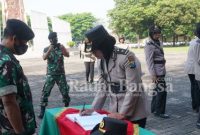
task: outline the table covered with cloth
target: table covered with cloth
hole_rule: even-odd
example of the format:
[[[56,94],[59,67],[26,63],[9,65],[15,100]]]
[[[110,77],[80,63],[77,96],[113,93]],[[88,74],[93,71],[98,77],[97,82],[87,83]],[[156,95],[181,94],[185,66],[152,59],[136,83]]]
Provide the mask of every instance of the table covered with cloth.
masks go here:
[[[86,131],[80,126],[78,124],[71,121],[64,116],[67,114],[77,113],[80,111],[77,109],[81,109],[83,107],[81,106],[73,106],[75,107],[71,107],[65,108],[67,107],[58,108],[46,109],[45,114],[42,121],[40,128],[39,135],[90,135],[90,131]],[[133,124],[130,122],[128,122],[127,135],[156,135],[153,133],[145,129],[138,127],[138,125]],[[96,112],[103,114],[107,114],[107,112],[102,110],[100,110]],[[86,105],[85,108],[88,109],[92,107],[90,105]]]

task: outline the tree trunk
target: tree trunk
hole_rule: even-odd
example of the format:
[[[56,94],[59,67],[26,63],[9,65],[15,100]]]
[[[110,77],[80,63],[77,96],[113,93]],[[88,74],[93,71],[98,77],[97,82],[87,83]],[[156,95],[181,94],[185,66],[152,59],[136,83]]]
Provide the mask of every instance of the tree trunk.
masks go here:
[[[139,49],[141,45],[140,44],[140,37],[138,33],[137,37],[137,41],[138,47]]]
[[[161,41],[163,45],[164,40],[164,36],[162,34],[161,37]]]
[[[175,46],[176,35],[174,33],[173,36],[173,46]]]

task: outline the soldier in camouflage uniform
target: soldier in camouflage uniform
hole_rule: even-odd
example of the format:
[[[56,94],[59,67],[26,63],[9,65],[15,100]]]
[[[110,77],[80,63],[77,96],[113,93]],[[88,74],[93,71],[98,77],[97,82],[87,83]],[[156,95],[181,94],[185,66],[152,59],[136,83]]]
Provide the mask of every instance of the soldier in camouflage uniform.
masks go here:
[[[4,37],[1,45],[0,46],[0,135],[31,135],[35,133],[36,123],[35,118],[32,101],[32,96],[28,82],[28,81],[19,62],[13,54],[21,55],[25,53],[28,47],[26,43],[34,37],[34,32],[23,22],[15,19],[11,19],[7,21],[5,30],[4,31]]]
[[[69,94],[68,96],[69,91],[69,87],[66,81],[65,75],[64,64],[64,57],[62,56],[69,57],[69,53],[64,46],[59,43],[58,44],[57,33],[55,32],[51,32],[48,37],[50,41],[51,45],[50,46],[45,48],[44,50],[43,59],[46,60],[47,58],[47,73],[45,83],[42,91],[41,104],[41,111],[38,117],[41,118],[42,118],[44,114],[45,108],[46,107],[48,102],[48,98],[53,87],[56,82],[58,86],[61,93],[63,97],[63,101],[66,108],[69,104],[70,100]]]

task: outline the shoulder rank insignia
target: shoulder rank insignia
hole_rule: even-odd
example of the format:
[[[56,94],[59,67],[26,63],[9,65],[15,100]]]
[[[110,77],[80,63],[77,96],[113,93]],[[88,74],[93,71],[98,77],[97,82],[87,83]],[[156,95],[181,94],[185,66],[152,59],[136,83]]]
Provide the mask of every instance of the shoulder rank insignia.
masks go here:
[[[129,66],[131,69],[135,69],[136,67],[135,59],[134,56],[129,56],[128,58],[128,62]]]
[[[127,55],[127,53],[130,51],[128,49],[124,49],[118,48],[114,51],[118,54]]]

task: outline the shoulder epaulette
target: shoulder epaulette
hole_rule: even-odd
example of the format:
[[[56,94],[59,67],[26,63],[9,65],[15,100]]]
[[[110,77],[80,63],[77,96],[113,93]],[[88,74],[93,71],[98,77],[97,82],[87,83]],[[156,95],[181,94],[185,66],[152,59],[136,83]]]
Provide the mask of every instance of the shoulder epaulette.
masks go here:
[[[116,48],[115,50],[116,54],[128,55],[126,54],[130,51],[128,49]]]
[[[196,39],[198,40],[195,42],[200,43],[200,39]]]
[[[146,45],[152,45],[154,43],[150,40],[147,40],[146,43]]]

